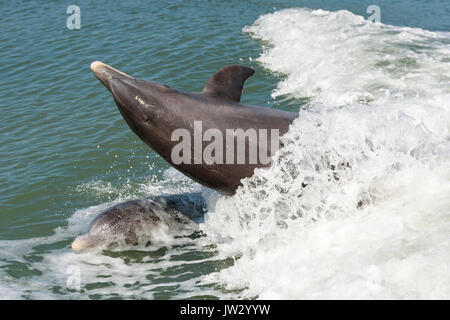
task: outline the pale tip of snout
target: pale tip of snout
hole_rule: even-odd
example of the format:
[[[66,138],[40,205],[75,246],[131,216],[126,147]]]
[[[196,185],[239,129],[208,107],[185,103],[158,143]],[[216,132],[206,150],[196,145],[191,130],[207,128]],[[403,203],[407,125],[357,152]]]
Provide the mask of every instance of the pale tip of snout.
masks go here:
[[[118,78],[122,78],[124,77],[129,78],[133,78],[127,74],[112,67],[100,61],[95,61],[91,63],[90,68],[94,74],[104,80],[103,78],[107,79]]]
[[[77,237],[73,242],[71,246],[74,252],[77,253],[83,252],[86,248],[86,242],[83,236],[79,236],[81,237]]]
[[[94,73],[99,70],[100,67],[104,65],[102,62],[98,61],[95,61],[91,63],[90,68]]]

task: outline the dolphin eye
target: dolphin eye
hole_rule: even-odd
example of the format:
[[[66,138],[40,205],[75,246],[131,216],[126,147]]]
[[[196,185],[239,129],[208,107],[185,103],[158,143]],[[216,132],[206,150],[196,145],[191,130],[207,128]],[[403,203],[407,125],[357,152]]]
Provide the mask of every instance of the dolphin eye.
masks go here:
[[[143,117],[143,121],[146,123],[150,123],[151,122],[151,118],[149,116],[145,115]]]

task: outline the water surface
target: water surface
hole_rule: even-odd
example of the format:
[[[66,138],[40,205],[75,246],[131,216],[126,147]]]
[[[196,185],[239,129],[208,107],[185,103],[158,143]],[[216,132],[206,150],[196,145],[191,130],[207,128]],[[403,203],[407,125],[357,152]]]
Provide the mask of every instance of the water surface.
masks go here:
[[[414,298],[450,298],[449,269],[449,187],[450,9],[448,1],[321,1],[187,1],[78,2],[82,14],[80,31],[66,28],[68,2],[19,1],[1,3],[0,107],[2,115],[0,139],[0,298],[310,298],[323,297]],[[226,64],[241,63],[254,67],[257,73],[246,83],[242,102],[304,113],[290,133],[288,147],[272,170],[256,175],[235,198],[223,198],[177,173],[131,132],[117,110],[110,95],[91,73],[89,66],[93,60],[103,61],[133,76],[156,81],[188,91],[200,91],[209,76]],[[155,195],[203,191],[211,206],[201,233],[185,238],[171,238],[167,245],[149,250],[74,255],[69,246],[74,237],[85,231],[95,214],[117,202]],[[328,182],[326,170],[316,171],[325,161],[351,161],[353,171],[342,170],[340,183]],[[381,24],[368,24],[366,8],[374,3],[381,8]],[[81,274],[81,291],[66,286],[74,266]],[[297,186],[306,178],[312,186],[300,200]],[[361,199],[368,205],[355,209]]]

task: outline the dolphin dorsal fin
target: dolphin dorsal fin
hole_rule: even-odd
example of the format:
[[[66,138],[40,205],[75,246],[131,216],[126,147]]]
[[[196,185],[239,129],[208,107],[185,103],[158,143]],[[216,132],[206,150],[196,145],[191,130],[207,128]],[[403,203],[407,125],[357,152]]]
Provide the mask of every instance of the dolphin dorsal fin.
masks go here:
[[[231,100],[235,102],[239,102],[241,97],[244,82],[255,72],[252,68],[246,66],[240,65],[229,65],[224,67],[211,76],[207,82],[202,92],[202,94],[209,96],[219,97],[225,99]]]

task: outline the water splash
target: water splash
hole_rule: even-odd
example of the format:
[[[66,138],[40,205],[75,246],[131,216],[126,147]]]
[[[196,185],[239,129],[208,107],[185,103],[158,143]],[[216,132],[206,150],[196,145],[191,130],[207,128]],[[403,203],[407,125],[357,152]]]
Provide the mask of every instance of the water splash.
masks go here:
[[[233,197],[219,199],[209,212],[203,230],[219,242],[219,254],[240,257],[234,266],[206,277],[205,282],[220,282],[230,289],[245,288],[242,297],[286,298],[449,298],[450,292],[450,271],[450,240],[450,202],[448,196],[450,189],[450,126],[449,83],[450,65],[447,58],[450,48],[450,34],[370,23],[347,11],[332,12],[304,9],[287,9],[263,16],[244,30],[263,42],[264,51],[257,60],[272,71],[286,75],[272,96],[289,95],[310,101],[283,139],[284,147],[276,156],[274,165],[269,170],[258,170]]]

